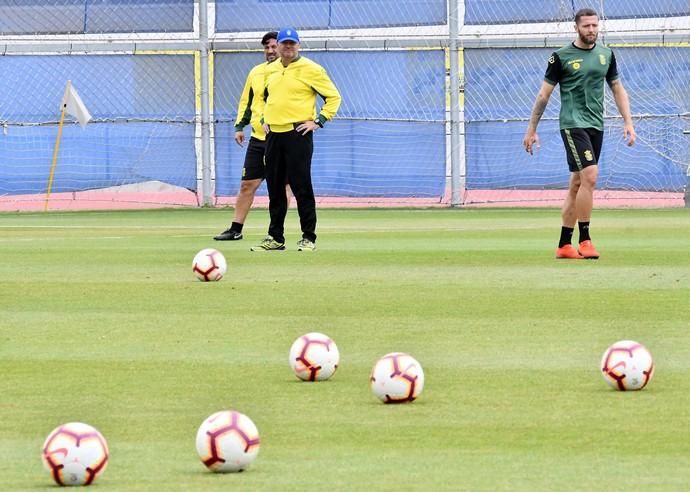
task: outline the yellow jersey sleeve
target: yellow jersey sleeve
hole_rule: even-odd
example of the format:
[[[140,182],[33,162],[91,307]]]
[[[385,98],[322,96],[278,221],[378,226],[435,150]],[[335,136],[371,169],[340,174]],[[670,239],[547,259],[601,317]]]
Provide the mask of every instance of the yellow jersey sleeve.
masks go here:
[[[238,103],[237,117],[235,123],[235,131],[242,131],[247,124],[251,124],[252,130],[252,136],[260,140],[265,140],[265,133],[260,121],[263,113],[264,100],[263,95],[267,63],[263,63],[254,67],[249,73]]]
[[[318,117],[322,124],[327,120],[332,120],[340,106],[341,102],[341,95],[323,67],[319,66],[311,85],[316,92],[318,94],[323,98],[324,103],[320,110]]]

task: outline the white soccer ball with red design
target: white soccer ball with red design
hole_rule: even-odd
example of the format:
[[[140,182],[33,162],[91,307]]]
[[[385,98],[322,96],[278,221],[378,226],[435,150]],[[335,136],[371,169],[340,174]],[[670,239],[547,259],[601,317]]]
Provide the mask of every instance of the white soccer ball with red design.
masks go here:
[[[654,373],[654,364],[652,356],[648,349],[638,342],[627,340],[623,340],[615,343],[608,348],[602,358],[601,365],[602,375],[608,384],[620,391],[639,390],[645,387],[651,379]]]
[[[227,269],[227,263],[225,258],[221,252],[212,248],[207,248],[198,252],[194,258],[193,263],[193,272],[200,281],[218,281],[222,279]]]
[[[418,361],[408,354],[399,352],[387,354],[377,361],[372,371],[370,378],[371,389],[375,396],[385,403],[402,403],[414,401],[422,392],[424,385],[424,372]]]
[[[68,486],[89,485],[93,483],[96,478],[103,473],[107,466],[109,455],[108,447],[105,439],[95,428],[84,423],[74,422],[60,425],[51,432],[44,442],[42,453],[42,458],[44,466],[58,485]]]
[[[260,446],[260,440],[258,431],[255,425],[249,417],[236,411],[229,410],[217,412],[208,417],[199,427],[196,438],[196,449],[203,464],[213,472],[235,472],[242,471],[256,459]]]
[[[338,349],[334,341],[329,337],[321,333],[312,332],[304,335],[296,339],[290,348],[289,359],[290,365],[297,377],[305,381],[320,381],[329,379],[337,370],[340,358]]]

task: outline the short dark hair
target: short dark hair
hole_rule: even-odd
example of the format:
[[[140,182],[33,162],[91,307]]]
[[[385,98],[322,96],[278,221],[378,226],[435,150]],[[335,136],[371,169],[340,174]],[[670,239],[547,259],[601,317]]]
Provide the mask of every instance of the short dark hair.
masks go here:
[[[270,31],[265,34],[262,38],[261,43],[265,47],[271,39],[277,39],[278,32],[274,31]]]
[[[593,9],[589,8],[583,8],[579,10],[578,10],[575,15],[575,23],[579,25],[580,18],[586,16],[594,16],[598,17],[598,16],[597,12]]]

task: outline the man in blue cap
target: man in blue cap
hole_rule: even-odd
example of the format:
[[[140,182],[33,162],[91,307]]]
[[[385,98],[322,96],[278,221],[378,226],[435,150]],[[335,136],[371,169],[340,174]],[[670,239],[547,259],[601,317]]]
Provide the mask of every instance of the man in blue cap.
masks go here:
[[[322,128],[325,122],[331,120],[340,106],[341,96],[324,68],[313,61],[299,55],[300,41],[298,33],[292,26],[280,29],[277,36],[279,60],[267,66],[263,126],[266,133],[265,170],[269,199],[270,223],[267,236],[259,245],[252,247],[252,251],[285,250],[284,223],[288,207],[285,191],[285,182],[289,184],[297,203],[302,233],[302,238],[297,244],[298,251],[315,251],[316,208],[311,176],[311,163],[313,151],[313,133],[318,128]],[[316,98],[317,94],[325,101],[319,113],[316,113]]]

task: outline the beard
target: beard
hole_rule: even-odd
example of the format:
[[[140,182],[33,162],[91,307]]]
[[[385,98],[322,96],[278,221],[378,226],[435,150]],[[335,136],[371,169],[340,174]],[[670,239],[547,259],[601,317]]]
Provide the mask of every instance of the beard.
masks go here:
[[[596,42],[598,38],[598,33],[592,36],[585,34],[582,33],[578,31],[578,35],[581,42],[587,45],[594,45]]]

